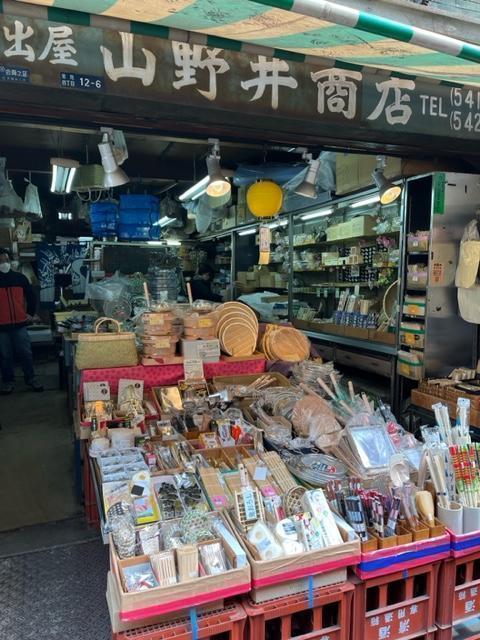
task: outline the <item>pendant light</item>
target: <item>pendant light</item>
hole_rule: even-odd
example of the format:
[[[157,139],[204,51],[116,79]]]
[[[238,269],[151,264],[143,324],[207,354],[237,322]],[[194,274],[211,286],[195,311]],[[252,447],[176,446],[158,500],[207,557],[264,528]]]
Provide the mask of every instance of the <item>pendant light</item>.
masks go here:
[[[303,158],[308,161],[308,168],[304,179],[300,185],[295,189],[294,193],[312,199],[317,197],[316,183],[318,174],[320,167],[320,158],[314,160],[311,154],[305,153]]]
[[[206,191],[207,195],[212,198],[224,198],[231,193],[231,184],[222,172],[220,164],[220,148],[218,139],[210,139],[209,142],[212,143],[212,148],[210,153],[206,160],[209,179]]]
[[[107,188],[115,187],[123,185],[129,182],[127,174],[119,166],[129,157],[123,132],[116,130],[105,128],[102,130],[103,136],[102,141],[98,146],[101,155],[102,165],[105,173],[103,186]]]
[[[385,156],[377,156],[377,167],[372,173],[372,177],[376,186],[379,191],[379,197],[381,205],[387,205],[393,203],[400,195],[402,191],[402,186],[393,183],[385,177],[384,172],[386,164],[386,160]]]

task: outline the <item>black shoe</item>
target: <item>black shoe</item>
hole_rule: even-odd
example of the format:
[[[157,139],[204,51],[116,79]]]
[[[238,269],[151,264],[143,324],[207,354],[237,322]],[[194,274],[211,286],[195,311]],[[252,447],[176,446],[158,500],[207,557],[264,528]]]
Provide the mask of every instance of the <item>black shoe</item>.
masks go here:
[[[44,389],[43,385],[38,382],[37,380],[34,380],[26,383],[33,391],[38,392],[42,392],[45,390]]]
[[[3,383],[0,387],[0,394],[3,395],[7,395],[11,394],[14,390],[14,383]]]

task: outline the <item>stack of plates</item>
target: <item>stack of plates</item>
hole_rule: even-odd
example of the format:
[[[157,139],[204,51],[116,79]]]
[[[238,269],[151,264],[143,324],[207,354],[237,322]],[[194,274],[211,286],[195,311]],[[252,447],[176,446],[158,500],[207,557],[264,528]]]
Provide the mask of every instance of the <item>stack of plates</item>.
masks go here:
[[[246,357],[250,356],[255,352],[258,336],[258,321],[254,312],[247,306],[242,303],[236,302],[229,302],[222,305],[217,309],[218,317],[218,321],[216,327],[216,335],[219,340],[222,351],[229,355],[239,357]]]
[[[302,332],[292,327],[269,325],[261,341],[261,349],[268,359],[274,361],[278,360],[290,362],[298,362],[308,359],[310,354],[310,342]]]

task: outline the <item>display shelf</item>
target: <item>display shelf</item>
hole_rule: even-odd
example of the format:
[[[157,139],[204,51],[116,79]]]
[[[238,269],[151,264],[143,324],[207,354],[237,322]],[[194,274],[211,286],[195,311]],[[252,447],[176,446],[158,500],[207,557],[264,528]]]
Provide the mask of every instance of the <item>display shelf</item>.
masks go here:
[[[377,238],[381,236],[397,236],[400,234],[400,230],[396,231],[392,231],[383,233],[357,236],[350,238],[320,241],[309,243],[303,244],[293,245],[293,250],[298,250],[306,248],[326,246],[330,246],[335,244],[350,243],[356,244],[355,243],[361,240],[371,240],[372,244],[376,244]]]
[[[326,333],[304,330],[305,335],[311,338],[330,342],[334,342],[342,345],[364,349],[372,352],[384,354],[392,356],[396,356],[397,349],[395,345],[391,345],[354,338],[347,337],[332,333]]]

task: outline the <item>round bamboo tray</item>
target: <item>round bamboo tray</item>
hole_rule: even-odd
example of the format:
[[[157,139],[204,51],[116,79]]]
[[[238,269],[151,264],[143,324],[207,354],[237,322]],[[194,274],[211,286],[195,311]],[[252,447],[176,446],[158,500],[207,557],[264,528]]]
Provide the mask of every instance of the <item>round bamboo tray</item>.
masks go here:
[[[255,351],[257,336],[256,332],[247,324],[241,321],[233,321],[226,324],[220,329],[220,333],[218,334],[221,347],[228,355],[239,357],[252,355]]]
[[[269,360],[280,360],[290,362],[297,362],[308,359],[310,352],[310,345],[309,341],[303,333],[292,327],[277,327],[266,331],[260,345],[262,350]]]

